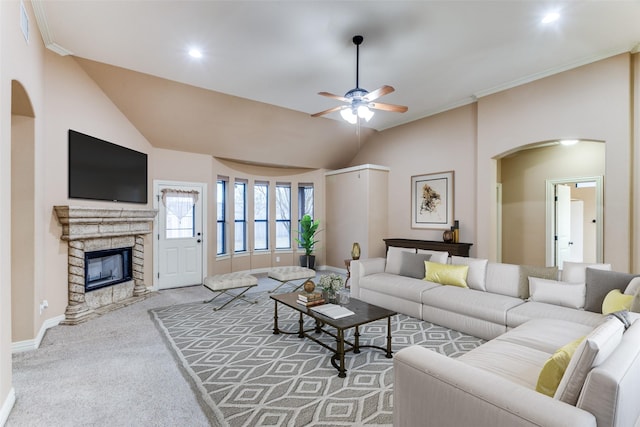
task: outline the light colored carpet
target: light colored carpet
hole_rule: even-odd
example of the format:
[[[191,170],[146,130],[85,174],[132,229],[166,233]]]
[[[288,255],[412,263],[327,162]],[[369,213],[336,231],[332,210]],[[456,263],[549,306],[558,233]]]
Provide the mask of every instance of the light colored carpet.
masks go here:
[[[346,353],[347,378],[337,378],[337,370],[331,365],[329,351],[307,339],[299,339],[297,335],[273,334],[274,301],[265,293],[258,296],[259,304],[233,303],[223,310],[215,312],[208,306],[200,304],[176,305],[151,311],[195,386],[203,402],[211,408],[215,424],[234,426],[289,426],[392,425],[393,362],[381,350],[365,349],[359,354]],[[483,340],[402,315],[392,317],[393,352],[412,344],[419,344],[452,357],[456,357],[480,345]],[[386,320],[361,326],[361,344],[370,344],[384,347],[386,338]],[[278,305],[280,329],[297,330],[298,312],[284,306]],[[313,327],[310,321],[305,327]]]

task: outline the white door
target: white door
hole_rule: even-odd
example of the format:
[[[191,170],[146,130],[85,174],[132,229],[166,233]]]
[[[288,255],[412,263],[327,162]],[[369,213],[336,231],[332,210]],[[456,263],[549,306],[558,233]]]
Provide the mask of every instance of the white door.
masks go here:
[[[569,185],[558,184],[556,187],[556,197],[555,201],[556,209],[556,213],[555,217],[556,227],[555,237],[556,243],[556,266],[561,270],[564,260],[570,260],[571,222],[571,190]]]
[[[186,184],[182,183],[178,185],[168,184],[157,184],[156,199],[158,203],[158,233],[157,280],[158,288],[162,289],[201,284],[203,279],[203,208],[205,193],[203,184]]]
[[[584,254],[583,249],[584,243],[584,201],[580,200],[571,200],[571,230],[570,237],[571,235],[570,248],[570,261],[577,262],[583,262]]]

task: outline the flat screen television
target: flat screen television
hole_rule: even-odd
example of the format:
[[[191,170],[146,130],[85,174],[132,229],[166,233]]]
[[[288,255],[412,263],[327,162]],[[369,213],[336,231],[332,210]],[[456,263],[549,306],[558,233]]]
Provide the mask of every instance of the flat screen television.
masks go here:
[[[147,155],[143,153],[108,142],[70,129],[68,134],[69,140],[69,181],[69,199],[86,199],[112,201],[116,202],[147,203]]]

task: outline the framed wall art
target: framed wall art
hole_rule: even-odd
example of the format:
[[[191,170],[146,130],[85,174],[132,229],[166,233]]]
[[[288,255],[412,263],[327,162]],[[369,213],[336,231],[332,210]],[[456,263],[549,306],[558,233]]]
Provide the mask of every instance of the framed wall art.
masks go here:
[[[422,229],[438,229],[449,230],[454,224],[454,171],[443,172],[414,176],[411,177],[411,228]]]

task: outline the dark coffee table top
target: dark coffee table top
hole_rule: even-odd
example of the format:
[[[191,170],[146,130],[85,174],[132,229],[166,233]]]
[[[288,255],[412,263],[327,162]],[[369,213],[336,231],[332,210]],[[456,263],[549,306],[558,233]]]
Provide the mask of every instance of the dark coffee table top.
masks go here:
[[[349,303],[342,306],[354,312],[354,315],[349,316],[338,319],[333,319],[317,312],[298,303],[297,304],[298,292],[287,293],[271,295],[270,298],[285,305],[334,327],[343,330],[358,326],[395,315],[396,312],[355,299],[351,297]]]

